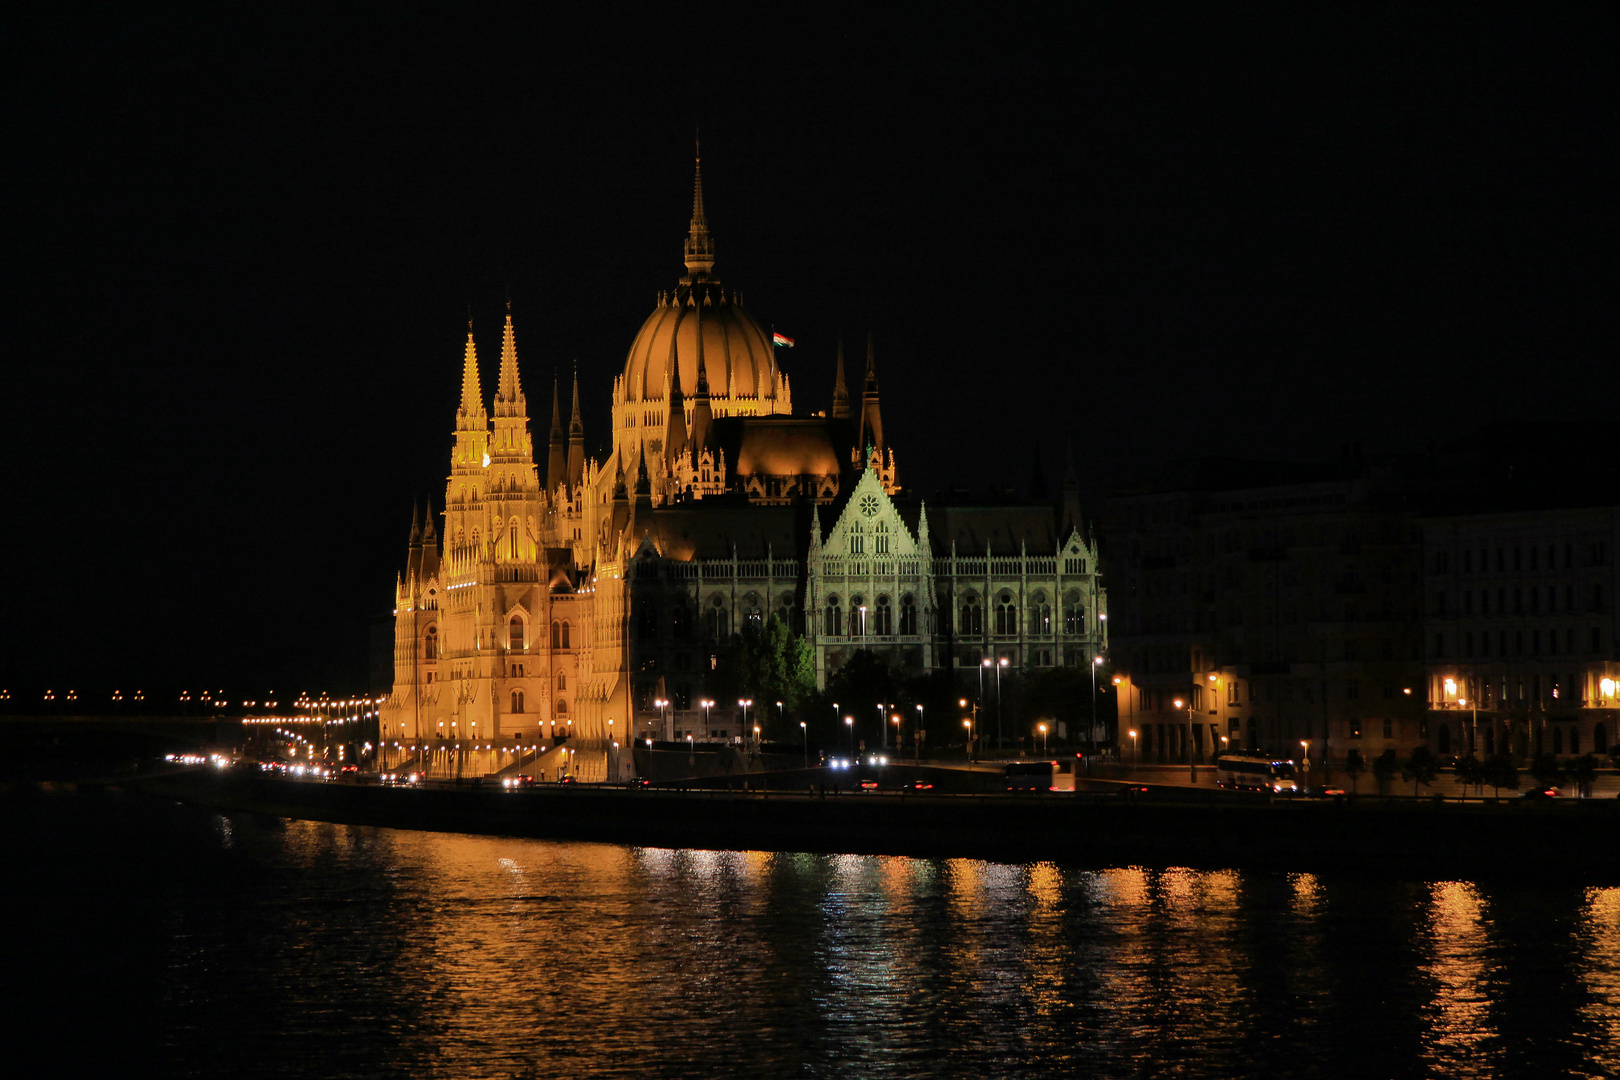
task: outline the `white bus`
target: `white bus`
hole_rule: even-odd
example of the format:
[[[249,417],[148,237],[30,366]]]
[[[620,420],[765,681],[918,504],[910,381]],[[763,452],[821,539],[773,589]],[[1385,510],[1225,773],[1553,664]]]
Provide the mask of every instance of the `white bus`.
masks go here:
[[[1222,756],[1216,761],[1218,786],[1236,789],[1261,790],[1276,793],[1293,793],[1299,789],[1293,761],[1250,756]]]

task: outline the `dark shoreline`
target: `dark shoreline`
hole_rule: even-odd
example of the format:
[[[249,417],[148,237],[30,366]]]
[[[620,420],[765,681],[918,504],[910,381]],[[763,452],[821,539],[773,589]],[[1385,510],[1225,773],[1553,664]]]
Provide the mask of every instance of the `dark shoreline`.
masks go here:
[[[222,811],[402,829],[617,843],[635,846],[973,858],[1004,862],[1048,860],[1099,866],[1127,865],[1414,874],[1423,877],[1539,874],[1597,884],[1620,884],[1620,803],[1610,800],[1538,804],[1447,804],[1427,800],[1269,803],[1243,800],[1197,803],[1065,795],[1043,796],[704,791],[547,787],[515,792],[484,788],[395,788],[291,780],[243,772],[206,769],[103,783]]]

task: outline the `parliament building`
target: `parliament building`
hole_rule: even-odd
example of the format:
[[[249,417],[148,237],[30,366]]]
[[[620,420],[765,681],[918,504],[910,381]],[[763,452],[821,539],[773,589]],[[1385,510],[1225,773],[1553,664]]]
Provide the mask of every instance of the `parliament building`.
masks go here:
[[[775,615],[812,646],[818,685],[860,648],[908,671],[976,669],[986,661],[1022,668],[1087,665],[1106,648],[1106,595],[1071,465],[1057,499],[992,505],[931,505],[902,489],[897,450],[886,441],[875,352],[869,339],[858,379],[850,383],[841,344],[833,364],[830,408],[795,413],[791,378],[779,367],[774,340],[744,306],[742,293],[717,278],[699,162],[683,274],[643,323],[612,386],[612,443],[605,461],[587,457],[577,371],[567,412],[555,379],[545,455],[536,458],[512,315],[507,313],[493,400],[487,407],[473,333],[468,332],[443,511],[412,522],[406,565],[395,586],[394,686],[381,714],[386,763],[438,772],[476,746],[477,772],[567,770],[583,779],[623,779],[631,769],[630,738],[736,741],[744,731],[736,702],[706,702],[705,677],[729,637]]]

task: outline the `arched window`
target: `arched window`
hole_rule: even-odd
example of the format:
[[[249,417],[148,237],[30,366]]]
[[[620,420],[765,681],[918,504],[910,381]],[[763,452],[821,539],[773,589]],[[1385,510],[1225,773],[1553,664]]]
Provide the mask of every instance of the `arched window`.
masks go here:
[[[1593,732],[1593,749],[1596,754],[1605,754],[1609,748],[1608,739],[1605,725],[1600,722],[1594,725]]]
[[[1051,609],[1044,592],[1037,591],[1032,598],[1030,611],[1031,617],[1031,634],[1042,636],[1050,635],[1052,631],[1052,616]]]
[[[672,615],[672,628],[674,636],[678,638],[690,638],[692,634],[692,613],[686,603],[680,602],[674,609]]]
[[[848,535],[848,546],[850,555],[859,555],[864,553],[864,539],[860,532],[860,523],[852,523],[849,528]]]
[[[759,598],[756,594],[750,593],[743,598],[743,628],[747,630],[760,631],[763,626],[763,615]]]
[[[865,598],[858,594],[851,597],[849,617],[850,621],[850,637],[864,636],[867,631],[867,617],[868,613],[865,607]]]
[[[1067,635],[1079,635],[1085,633],[1085,617],[1080,594],[1078,590],[1068,590],[1063,599],[1063,632]]]
[[[524,712],[524,692],[521,690],[513,690],[511,696],[511,707],[510,711],[515,714],[520,714]]]
[[[900,620],[899,634],[908,636],[918,634],[918,619],[917,610],[913,596],[909,594],[904,594],[901,599]]]
[[[437,633],[436,626],[430,625],[425,632],[423,642],[423,659],[428,660],[436,660],[438,656]]]
[[[1002,636],[1016,635],[1018,631],[1018,615],[1016,603],[1011,593],[1005,591],[997,598],[995,630],[996,634]]]
[[[1563,746],[1564,740],[1562,727],[1557,725],[1552,725],[1552,752],[1556,755],[1562,755],[1564,751]]]
[[[554,650],[562,648],[561,641],[561,626],[560,622],[552,621],[550,631],[550,647]]]
[[[829,596],[825,606],[825,633],[829,636],[841,636],[843,632],[843,622],[840,601],[837,596]]]
[[[892,609],[889,597],[885,595],[878,598],[874,615],[873,633],[882,636],[887,636],[893,634]]]
[[[560,648],[566,650],[571,648],[570,640],[571,636],[571,625],[569,621],[563,620],[560,624]]]
[[[881,521],[875,525],[875,539],[874,548],[875,554],[889,554],[889,524]]]
[[[1442,723],[1438,726],[1437,737],[1438,754],[1445,755],[1451,753],[1451,740],[1450,736],[1449,725]]]
[[[559,672],[555,678],[556,689],[559,695],[567,691],[567,676],[565,672]]]
[[[568,714],[568,706],[566,701],[560,699],[556,702],[555,711],[555,715],[559,718],[565,718]]]
[[[981,636],[983,632],[983,612],[978,597],[970,592],[963,602],[961,612],[961,624],[959,630],[962,636]]]
[[[791,595],[785,595],[779,598],[779,604],[777,616],[785,628],[792,632],[801,632],[797,619],[797,611],[794,599]]]
[[[710,607],[705,612],[706,629],[710,638],[719,641],[730,636],[730,626],[729,615],[725,608],[723,598],[717,595],[712,598]]]
[[[1569,750],[1570,754],[1575,755],[1580,753],[1580,738],[1578,725],[1574,725],[1570,727],[1569,738]]]
[[[514,650],[521,650],[525,648],[525,626],[521,617],[514,615],[509,622],[509,647]]]
[[[515,561],[519,556],[519,523],[516,517],[511,519],[509,526],[509,557]]]

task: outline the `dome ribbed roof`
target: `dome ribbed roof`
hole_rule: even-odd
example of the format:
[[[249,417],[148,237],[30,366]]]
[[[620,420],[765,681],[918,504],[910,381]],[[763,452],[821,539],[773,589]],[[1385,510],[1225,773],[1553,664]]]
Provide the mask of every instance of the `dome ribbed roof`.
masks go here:
[[[667,374],[678,372],[680,390],[690,400],[697,390],[699,324],[702,332],[702,354],[711,398],[724,399],[734,393],[738,399],[775,397],[779,381],[770,339],[754,318],[715,282],[682,283],[673,294],[663,296],[634,339],[627,358],[624,382],[627,401],[663,400]]]

